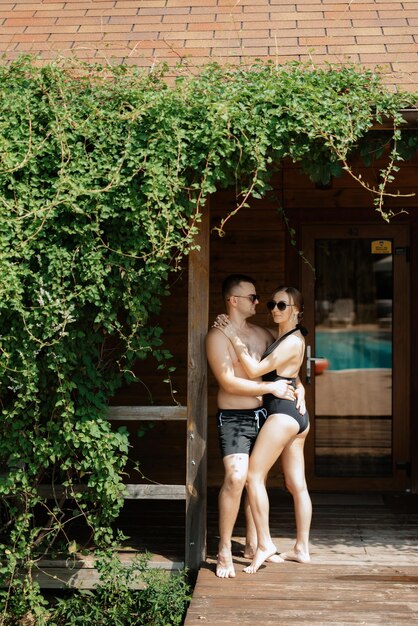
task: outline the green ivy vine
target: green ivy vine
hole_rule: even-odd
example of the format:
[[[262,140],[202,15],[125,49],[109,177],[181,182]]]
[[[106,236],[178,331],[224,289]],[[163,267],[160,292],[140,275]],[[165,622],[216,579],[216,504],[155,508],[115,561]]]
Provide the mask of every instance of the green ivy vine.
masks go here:
[[[371,202],[386,221],[393,215],[383,205],[401,161],[417,151],[417,135],[403,131],[402,109],[415,105],[417,94],[388,92],[377,73],[352,66],[322,67],[293,63],[282,66],[260,62],[249,68],[212,65],[201,68],[197,76],[180,70],[174,85],[166,80],[166,68],[141,71],[134,67],[89,65],[79,62],[52,62],[42,66],[30,56],[0,66],[0,380],[1,424],[0,453],[1,541],[0,571],[8,591],[2,596],[5,625],[10,594],[37,588],[31,576],[39,558],[57,548],[72,554],[78,548],[70,531],[73,521],[82,518],[91,530],[96,546],[112,544],[111,523],[118,515],[122,502],[122,477],[130,445],[125,430],[112,430],[106,418],[107,403],[122,382],[133,380],[133,363],[154,353],[163,368],[169,356],[162,342],[162,328],[149,321],[159,311],[161,299],[169,293],[170,277],[191,249],[208,196],[223,186],[236,188],[236,208],[219,226],[219,233],[236,210],[268,192],[272,174],[286,158],[298,163],[313,180],[324,182],[346,170],[352,174],[349,157],[358,150],[368,159],[372,124],[391,118],[394,130],[386,133],[380,149],[387,159],[377,188],[370,188]],[[65,487],[51,500],[42,496],[38,488],[44,482]],[[33,596],[29,593],[25,611],[35,610]],[[41,602],[37,624],[43,623]]]

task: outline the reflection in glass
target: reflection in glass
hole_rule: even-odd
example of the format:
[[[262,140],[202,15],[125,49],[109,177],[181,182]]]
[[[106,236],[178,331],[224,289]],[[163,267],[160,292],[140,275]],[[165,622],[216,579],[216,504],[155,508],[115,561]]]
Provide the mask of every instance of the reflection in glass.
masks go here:
[[[352,240],[336,239],[316,241],[316,282],[315,301],[316,309],[315,354],[324,358],[315,363],[315,468],[317,476],[389,476],[392,472],[392,309],[393,287],[392,253],[372,253],[372,240]]]

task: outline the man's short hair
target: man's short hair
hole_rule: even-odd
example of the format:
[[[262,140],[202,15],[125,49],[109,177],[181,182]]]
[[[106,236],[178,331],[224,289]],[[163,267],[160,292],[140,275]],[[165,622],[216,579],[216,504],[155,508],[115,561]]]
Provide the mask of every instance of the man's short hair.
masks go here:
[[[231,274],[224,279],[222,285],[222,296],[225,302],[227,301],[229,296],[231,295],[231,291],[237,286],[244,282],[250,283],[254,285],[256,284],[254,279],[248,275],[242,274]]]

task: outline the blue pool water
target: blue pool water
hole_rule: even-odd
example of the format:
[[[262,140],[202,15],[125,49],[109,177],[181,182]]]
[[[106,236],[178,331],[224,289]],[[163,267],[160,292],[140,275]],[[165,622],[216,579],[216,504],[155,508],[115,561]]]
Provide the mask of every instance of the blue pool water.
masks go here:
[[[329,362],[328,370],[362,369],[377,368],[392,368],[392,351],[391,334],[380,331],[354,331],[316,331],[316,345],[315,352],[317,356],[326,358]]]

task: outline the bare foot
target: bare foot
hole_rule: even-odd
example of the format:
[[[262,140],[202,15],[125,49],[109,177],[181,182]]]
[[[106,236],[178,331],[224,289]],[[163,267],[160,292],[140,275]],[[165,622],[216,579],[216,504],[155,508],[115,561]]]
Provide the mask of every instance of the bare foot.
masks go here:
[[[243,571],[250,574],[256,573],[259,568],[262,564],[262,563],[276,555],[277,550],[273,543],[268,548],[264,549],[257,548],[256,552],[252,561],[247,567],[245,567]]]
[[[245,546],[243,553],[243,556],[244,558],[252,560],[254,556],[256,549],[256,544],[254,545],[247,543]]]
[[[282,563],[285,561],[284,560],[280,555],[276,553],[265,559],[265,561],[273,563]],[[243,553],[243,557],[247,559],[253,560],[257,549],[251,548],[248,549],[246,548]]]
[[[294,549],[288,552],[281,553],[280,556],[284,561],[292,561],[302,563],[309,563],[311,559],[309,554],[310,553]]]
[[[234,578],[236,575],[232,559],[231,553],[224,553],[222,554],[218,554],[217,560],[216,571],[216,575],[221,578]]]
[[[284,559],[280,555],[276,553],[266,559],[265,558],[266,562],[275,563],[283,563],[284,561]]]

